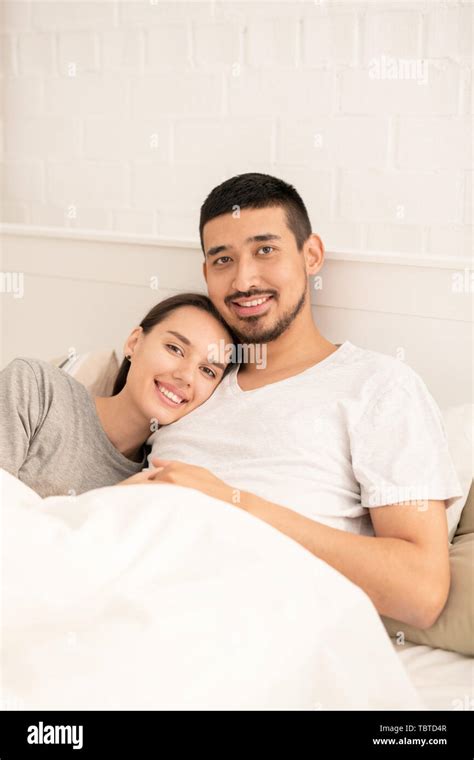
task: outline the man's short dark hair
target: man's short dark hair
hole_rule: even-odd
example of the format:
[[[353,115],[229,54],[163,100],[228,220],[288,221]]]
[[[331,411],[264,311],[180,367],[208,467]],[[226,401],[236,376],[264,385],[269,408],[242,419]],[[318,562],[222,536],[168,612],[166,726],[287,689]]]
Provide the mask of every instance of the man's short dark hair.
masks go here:
[[[234,212],[236,205],[240,209],[251,208],[255,209],[276,206],[282,207],[285,212],[288,226],[295,236],[297,247],[301,252],[304,243],[312,232],[310,220],[305,206],[299,194],[293,186],[278,178],[262,173],[245,173],[231,178],[214,188],[207,197],[201,208],[199,229],[201,245],[204,252],[203,235],[203,229],[206,223],[217,216]]]

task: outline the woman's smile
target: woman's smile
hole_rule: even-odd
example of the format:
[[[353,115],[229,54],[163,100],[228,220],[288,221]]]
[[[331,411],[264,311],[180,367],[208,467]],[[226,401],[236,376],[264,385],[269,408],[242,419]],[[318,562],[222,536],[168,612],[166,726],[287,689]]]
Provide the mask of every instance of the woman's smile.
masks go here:
[[[157,394],[162,402],[171,407],[175,408],[188,402],[188,398],[175,386],[155,379],[154,382]]]

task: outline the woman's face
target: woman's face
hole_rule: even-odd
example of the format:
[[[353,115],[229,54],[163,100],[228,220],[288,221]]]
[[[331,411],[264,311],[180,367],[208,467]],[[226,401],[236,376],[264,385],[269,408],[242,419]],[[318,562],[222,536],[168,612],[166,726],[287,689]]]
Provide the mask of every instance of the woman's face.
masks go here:
[[[208,358],[215,359],[216,351],[212,356],[212,346],[219,346],[219,342],[230,343],[231,337],[225,328],[210,314],[194,306],[182,306],[172,312],[146,334],[139,326],[131,334],[125,345],[125,355],[131,355],[131,363],[124,391],[150,423],[156,419],[159,425],[167,425],[186,415],[209,398],[223,377],[225,363],[218,364]],[[227,357],[224,351],[224,358],[218,357],[224,363]]]

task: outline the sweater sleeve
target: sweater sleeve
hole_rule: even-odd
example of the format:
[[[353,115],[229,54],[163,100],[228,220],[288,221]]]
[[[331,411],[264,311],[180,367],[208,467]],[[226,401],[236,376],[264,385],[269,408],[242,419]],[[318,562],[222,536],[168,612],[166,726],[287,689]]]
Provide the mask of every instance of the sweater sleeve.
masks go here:
[[[36,376],[33,368],[27,360],[17,357],[0,372],[0,467],[17,477],[22,466],[27,457],[31,442],[40,425],[42,413],[40,395]]]

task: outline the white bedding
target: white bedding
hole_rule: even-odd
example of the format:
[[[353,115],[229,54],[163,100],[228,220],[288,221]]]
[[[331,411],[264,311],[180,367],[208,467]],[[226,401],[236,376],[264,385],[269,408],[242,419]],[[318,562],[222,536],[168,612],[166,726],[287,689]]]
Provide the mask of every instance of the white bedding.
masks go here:
[[[455,711],[462,710],[474,710],[474,659],[455,652],[405,642],[402,646],[394,642],[394,647],[403,663],[410,678],[418,692],[427,709]]]
[[[2,597],[2,707],[25,709],[417,709],[424,708],[368,596],[334,569],[267,524],[230,505],[190,489],[165,484],[104,488],[74,497],[41,498],[9,474],[2,472]]]

